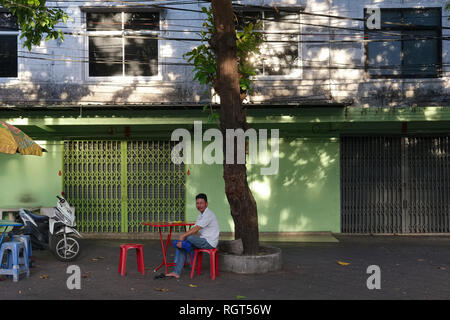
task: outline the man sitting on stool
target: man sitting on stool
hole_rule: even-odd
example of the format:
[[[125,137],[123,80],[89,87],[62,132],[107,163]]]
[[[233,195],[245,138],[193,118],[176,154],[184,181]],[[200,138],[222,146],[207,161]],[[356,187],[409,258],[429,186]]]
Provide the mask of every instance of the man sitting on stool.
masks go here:
[[[206,194],[201,193],[196,196],[196,207],[200,213],[197,218],[195,225],[188,231],[183,234],[179,237],[179,242],[177,243],[178,251],[175,269],[170,273],[166,274],[166,277],[172,277],[179,278],[182,272],[188,251],[182,248],[182,241],[186,240],[190,242],[192,246],[192,249],[213,249],[217,247],[219,238],[220,229],[219,224],[215,215],[208,207],[207,197]],[[200,237],[194,235],[199,231]]]

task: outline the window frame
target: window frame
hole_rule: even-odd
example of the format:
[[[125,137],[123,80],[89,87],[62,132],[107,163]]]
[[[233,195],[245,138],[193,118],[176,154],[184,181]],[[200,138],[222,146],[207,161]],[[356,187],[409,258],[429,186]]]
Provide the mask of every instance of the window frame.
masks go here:
[[[136,9],[123,7],[82,7],[85,34],[84,41],[84,46],[86,54],[86,62],[84,68],[85,79],[90,82],[126,82],[162,80],[161,47],[161,41],[159,38],[162,32],[162,11],[152,8],[140,8]],[[90,54],[89,49],[89,37],[98,35],[115,36],[120,36],[122,44],[122,75],[108,76],[90,76],[89,73]],[[158,71],[156,75],[146,76],[124,75],[125,61],[125,39],[127,35],[134,35],[138,36],[143,35],[155,35],[157,38],[157,58],[158,64],[157,69]],[[132,12],[144,12],[159,13],[159,30],[124,30],[124,14]],[[121,13],[121,21],[122,23],[121,30],[88,31],[87,13]]]
[[[298,54],[297,61],[298,59],[297,66],[291,72],[290,74],[282,75],[274,75],[266,74],[256,75],[251,78],[254,80],[272,80],[295,79],[301,79],[303,74],[303,69],[301,45],[301,11],[305,8],[301,7],[278,7],[278,9],[298,15],[298,28],[295,30],[281,30],[285,33],[291,33],[296,34],[297,38],[297,49]],[[250,8],[242,7],[234,7],[234,11],[243,13],[248,12],[258,12],[262,13],[263,25],[263,30],[257,30],[264,32],[265,30],[264,12],[277,12],[271,7],[248,7]]]
[[[416,74],[403,74],[404,62],[404,39],[399,40],[401,47],[401,57],[400,74],[378,75],[370,73],[369,58],[369,43],[367,40],[364,45],[364,69],[366,78],[373,79],[434,79],[441,78],[443,73],[442,40],[442,7],[432,7],[414,8],[408,7],[406,8],[380,8],[381,15],[383,15],[383,11],[396,11],[403,12],[407,10],[439,10],[440,15],[439,26],[422,26],[418,29],[413,26],[401,26],[381,27],[380,31],[401,31],[401,39],[404,35],[404,32],[413,31],[436,31],[439,38],[437,42],[437,60],[436,73],[432,75]],[[370,40],[368,34],[374,31],[367,28],[366,24],[364,24],[364,39]],[[366,13],[366,7],[363,12]]]
[[[17,30],[11,31],[0,30],[0,37],[3,36],[16,36],[16,67],[16,76],[6,76],[4,77],[0,76],[0,82],[7,82],[13,80],[17,80],[21,78],[20,75],[21,75],[20,70],[20,66],[23,62],[21,57],[19,54],[20,48],[19,44],[20,40],[18,36],[20,35],[20,30],[17,26]],[[0,8],[0,13],[10,13],[8,9]]]

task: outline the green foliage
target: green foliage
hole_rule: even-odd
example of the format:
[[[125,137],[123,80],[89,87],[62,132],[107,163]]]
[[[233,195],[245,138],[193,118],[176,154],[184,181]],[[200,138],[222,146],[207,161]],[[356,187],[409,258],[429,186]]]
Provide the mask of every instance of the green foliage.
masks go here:
[[[46,0],[0,0],[0,5],[10,11],[17,19],[21,34],[20,38],[25,38],[23,46],[31,50],[32,45],[39,45],[44,36],[46,41],[50,40],[54,40],[59,38],[63,41],[64,37],[62,31],[55,29],[57,23],[61,22],[65,23],[67,21],[68,17],[61,8],[46,8]]]
[[[198,80],[202,84],[209,85],[212,89],[216,83],[217,77],[217,66],[215,53],[211,47],[210,42],[214,32],[214,22],[212,9],[203,7],[202,10],[207,16],[200,33],[202,44],[184,55],[187,60],[194,68],[194,80]],[[239,79],[240,87],[242,92],[248,92],[251,88],[251,77],[256,74],[255,69],[250,62],[251,55],[260,53],[259,46],[264,42],[264,36],[262,32],[256,31],[261,29],[262,23],[260,22],[255,24],[250,23],[241,30],[236,31],[236,40],[237,50]]]
[[[214,53],[209,44],[214,30],[214,22],[212,14],[212,10],[202,7],[202,11],[207,15],[207,17],[203,24],[203,28],[200,33],[202,44],[184,55],[188,62],[193,65],[195,74],[194,76],[194,80],[198,80],[201,84],[206,84],[213,88],[216,78],[216,58]]]
[[[246,26],[243,26],[243,31],[236,31],[236,38],[238,62],[238,71],[240,75],[240,83],[241,91],[246,91],[250,90],[251,78],[252,76],[256,75],[255,69],[250,62],[250,56],[260,53],[260,46],[264,41],[264,34],[256,30],[262,30],[262,22],[258,22],[257,24],[250,23]]]

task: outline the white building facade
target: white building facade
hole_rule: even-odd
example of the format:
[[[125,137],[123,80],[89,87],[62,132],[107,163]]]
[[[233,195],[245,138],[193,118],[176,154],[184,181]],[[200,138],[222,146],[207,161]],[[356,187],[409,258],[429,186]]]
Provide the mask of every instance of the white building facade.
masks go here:
[[[371,107],[412,106],[423,103],[447,101],[449,61],[447,38],[449,34],[448,12],[445,8],[446,1],[348,1],[340,0],[318,1],[299,1],[244,1],[235,3],[235,7],[247,19],[262,17],[267,40],[264,51],[267,55],[255,80],[255,90],[249,98],[249,103],[325,103],[344,102],[351,105]],[[29,104],[155,104],[166,103],[193,104],[210,100],[204,89],[192,81],[193,74],[182,55],[200,43],[192,40],[197,39],[204,17],[200,7],[210,5],[203,1],[181,1],[173,4],[169,1],[118,2],[110,1],[48,2],[48,6],[62,7],[70,16],[68,23],[60,26],[66,35],[64,40],[44,42],[30,52],[21,46],[23,40],[14,41],[18,33],[17,27],[6,13],[2,13],[2,69],[0,87],[3,105]],[[382,24],[380,30],[367,29],[367,7],[380,7]]]

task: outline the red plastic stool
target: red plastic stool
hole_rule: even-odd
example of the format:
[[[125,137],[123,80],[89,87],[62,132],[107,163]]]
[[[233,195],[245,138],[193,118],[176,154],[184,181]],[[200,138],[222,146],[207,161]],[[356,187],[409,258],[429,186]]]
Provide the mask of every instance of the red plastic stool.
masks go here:
[[[143,249],[143,245],[141,244],[124,244],[120,246],[119,272],[123,277],[125,274],[126,267],[127,251],[130,249],[136,249],[136,253],[138,270],[140,272],[144,275],[145,273],[144,266]]]
[[[194,253],[194,257],[192,265],[191,276],[191,278],[193,278],[196,264],[197,262],[197,274],[199,275],[201,274],[202,258],[202,253],[204,252],[209,254],[210,256],[210,265],[211,279],[215,281],[216,274],[218,277],[219,273],[218,254],[218,249],[216,248],[214,249],[195,249]],[[197,257],[198,259],[198,264],[197,261]]]

